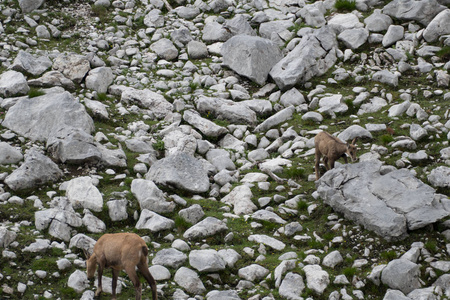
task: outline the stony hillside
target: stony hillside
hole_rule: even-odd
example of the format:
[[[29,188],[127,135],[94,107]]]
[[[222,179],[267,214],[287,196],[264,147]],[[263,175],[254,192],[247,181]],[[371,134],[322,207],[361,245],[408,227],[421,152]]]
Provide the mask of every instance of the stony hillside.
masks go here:
[[[0,299],[93,299],[97,281],[87,280],[84,250],[89,252],[103,233],[134,232],[143,237],[149,248],[150,271],[157,281],[159,299],[267,299],[450,299],[450,2],[446,0],[337,0],[315,1],[293,0],[62,0],[0,0],[0,272]],[[338,159],[335,168],[327,172],[323,164],[316,171],[314,137],[323,130],[357,146],[357,161]],[[119,299],[134,299],[134,288],[126,273],[121,272],[118,285]],[[103,292],[111,293],[111,272],[104,272]],[[144,299],[151,299],[150,287],[142,279]]]

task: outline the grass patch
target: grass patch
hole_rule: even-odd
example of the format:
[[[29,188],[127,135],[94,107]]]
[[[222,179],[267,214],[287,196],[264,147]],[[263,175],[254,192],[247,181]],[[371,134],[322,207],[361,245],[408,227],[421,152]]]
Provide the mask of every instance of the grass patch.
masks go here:
[[[391,135],[387,134],[383,134],[385,135],[380,136],[380,140],[381,144],[386,145],[392,142],[394,139]]]
[[[381,253],[381,258],[387,261],[390,261],[397,258],[397,255],[395,251],[393,250],[389,250],[391,251],[386,251]]]
[[[28,94],[28,97],[31,98],[32,98],[44,95],[46,93],[40,89],[32,88],[31,88]]]
[[[443,46],[442,49],[436,52],[436,56],[440,57],[441,59],[445,61],[446,60],[450,60],[450,46]]]
[[[306,212],[309,205],[306,201],[304,201],[300,200],[299,202],[298,200],[297,207],[298,211],[302,212]]]
[[[347,267],[342,270],[343,275],[347,276],[346,277],[351,279],[357,272],[357,268],[351,267]]]
[[[432,254],[433,254],[437,253],[438,249],[438,247],[436,241],[432,240],[427,241],[424,245],[425,249],[426,249]]]
[[[295,166],[291,166],[293,167],[287,168],[288,169],[284,170],[285,176],[287,178],[299,180],[301,179],[305,179],[307,176],[306,177],[306,172],[304,168],[302,168]]]
[[[158,139],[157,142],[153,143],[152,145],[155,150],[160,151],[164,151],[165,149],[165,145],[163,140],[162,139]]]
[[[356,2],[352,0],[336,0],[335,7],[338,11],[352,11],[356,9]]]
[[[107,94],[105,93],[98,93],[97,95],[97,99],[100,101],[104,101],[108,100]]]
[[[181,217],[182,216],[177,215],[175,218],[174,223],[175,221],[175,227],[178,231],[182,233],[188,229],[188,228],[192,226],[192,224],[191,224]]]

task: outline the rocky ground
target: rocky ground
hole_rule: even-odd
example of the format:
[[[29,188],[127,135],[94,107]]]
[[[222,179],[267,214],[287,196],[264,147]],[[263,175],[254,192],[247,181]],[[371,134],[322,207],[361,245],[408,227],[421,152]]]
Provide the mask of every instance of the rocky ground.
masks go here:
[[[83,250],[90,251],[102,233],[135,232],[144,238],[150,249],[150,270],[157,281],[159,299],[450,299],[450,109],[450,1],[442,0],[371,1],[233,0],[134,0],[60,1],[0,0],[0,249],[0,299],[93,299],[96,282],[87,280]],[[323,129],[349,142],[357,138],[359,162],[338,165],[316,181],[314,166],[314,136]],[[120,298],[134,298],[134,289],[126,274],[121,272],[119,288]],[[111,272],[104,273],[103,289],[110,293]],[[144,283],[144,299],[150,299],[150,288]]]

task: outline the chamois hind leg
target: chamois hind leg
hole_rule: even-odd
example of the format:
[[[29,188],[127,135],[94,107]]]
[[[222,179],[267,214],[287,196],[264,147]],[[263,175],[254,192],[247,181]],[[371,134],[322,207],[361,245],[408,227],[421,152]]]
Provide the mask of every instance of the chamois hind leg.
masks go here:
[[[142,294],[142,290],[140,281],[135,269],[135,266],[128,266],[130,267],[126,267],[125,270],[128,275],[128,276],[133,283],[135,290],[136,295],[135,298],[137,300],[141,300]]]
[[[115,300],[116,298],[116,292],[118,276],[120,271],[115,269],[112,269],[112,300]]]
[[[150,286],[152,291],[152,298],[153,300],[157,300],[157,293],[156,282],[155,280],[149,271],[147,266],[142,264],[137,266],[139,267],[138,268]]]

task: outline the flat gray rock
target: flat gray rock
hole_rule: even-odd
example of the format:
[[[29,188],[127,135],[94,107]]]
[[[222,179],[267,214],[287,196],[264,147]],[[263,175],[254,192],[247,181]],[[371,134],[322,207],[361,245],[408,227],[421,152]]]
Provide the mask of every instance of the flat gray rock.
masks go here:
[[[86,163],[91,164],[97,164],[102,158],[102,154],[95,144],[94,139],[90,134],[82,130],[74,128],[61,128],[61,130],[54,132],[52,136],[47,139],[47,150],[55,160],[63,163],[74,164],[82,164]]]
[[[238,275],[239,277],[252,282],[259,281],[266,277],[270,272],[269,270],[260,265],[256,264],[252,264],[250,265],[245,267],[238,270]]]
[[[131,190],[132,194],[136,197],[139,203],[141,209],[147,209],[157,213],[171,213],[175,208],[175,203],[171,201],[166,200],[163,192],[157,187],[153,181],[142,179],[134,179],[131,184]]]
[[[23,164],[6,177],[5,182],[8,186],[10,188],[16,191],[26,189],[37,188],[38,186],[57,181],[63,176],[63,172],[59,168],[50,158],[34,150],[32,150],[25,154],[25,160]]]
[[[206,290],[201,280],[196,272],[190,269],[185,267],[180,267],[182,268],[178,269],[174,276],[174,281],[180,286],[185,289],[188,293],[195,294],[203,294]]]
[[[85,80],[86,84],[86,87],[91,90],[97,91],[99,93],[106,93],[109,86],[113,83],[114,77],[114,75],[110,67],[100,67],[90,70]]]
[[[283,109],[279,111],[265,120],[261,123],[255,128],[255,132],[263,132],[268,130],[273,127],[278,125],[290,119],[295,111],[295,107],[294,106],[290,106],[288,107]]]
[[[438,1],[434,0],[394,0],[382,8],[383,13],[388,15],[394,18],[399,19],[403,21],[416,21],[420,23],[425,26],[427,26],[439,12],[443,11],[447,7],[440,5]]]
[[[157,232],[171,229],[175,226],[175,222],[172,220],[155,213],[144,208],[141,212],[140,217],[136,225],[136,229],[147,229],[151,231],[152,232]]]
[[[269,40],[264,38],[253,36],[243,35],[239,35],[233,37],[223,44],[221,49],[223,57],[223,63],[228,67],[237,73],[248,78],[253,81],[261,85],[265,83],[271,69],[276,63],[282,59],[282,55],[279,47]],[[242,55],[242,53],[246,53],[246,55]]]
[[[276,213],[268,211],[269,210],[259,210],[252,214],[252,218],[256,220],[261,220],[270,222],[274,222],[280,224],[286,224],[287,222],[276,214]]]
[[[200,96],[195,100],[197,111],[203,114],[211,114],[211,113],[219,119],[226,120],[234,124],[247,124],[253,126],[255,126],[257,122],[257,113],[253,110],[251,105],[247,105],[247,102],[235,102],[230,100],[212,97]]]
[[[206,136],[209,137],[218,137],[227,133],[228,133],[228,129],[224,127],[218,125],[211,121],[207,119],[202,117],[199,113],[194,110],[186,110],[183,114],[183,119],[192,126],[196,128]]]
[[[216,218],[212,217],[208,217],[186,230],[182,237],[189,239],[199,239],[211,236],[221,233],[229,229],[224,222]]]
[[[382,165],[377,159],[354,164],[347,164],[326,172],[324,176],[316,182],[318,192],[323,201],[337,211],[343,213],[345,217],[354,221],[388,240],[394,240],[403,239],[408,231],[420,228],[444,218],[450,214],[444,207],[439,197],[436,197],[435,190],[414,177],[410,171],[403,169],[393,171],[383,175],[380,172]]]
[[[237,291],[232,290],[229,290],[225,291],[213,291],[209,292],[206,296],[206,300],[241,300],[241,298],[239,296]]]
[[[280,296],[281,296],[286,299],[295,300],[299,300],[304,299],[300,296],[305,288],[305,285],[302,276],[298,274],[292,272],[288,272],[290,273],[287,273],[280,285],[279,290]]]
[[[165,116],[173,111],[173,105],[165,99],[163,95],[157,93],[147,89],[140,90],[124,86],[120,86],[119,89],[122,89],[121,97],[121,101],[127,104],[135,104],[141,107],[145,108],[149,110],[153,113],[155,117],[162,120]]]
[[[345,30],[338,35],[338,40],[339,40],[344,43],[345,46],[349,49],[355,50],[365,44],[368,39],[369,35],[369,31],[367,29],[363,28],[356,28],[352,29],[349,29]]]
[[[100,192],[97,188],[93,183],[92,178],[88,176],[84,176],[75,178],[69,181],[66,191],[66,195],[68,199],[74,208],[86,208],[98,212],[102,211],[103,205],[103,198]]]
[[[21,152],[19,150],[5,142],[0,142],[0,165],[7,164],[15,164],[23,160],[23,156]]]
[[[282,242],[272,237],[266,235],[258,234],[253,234],[248,237],[248,241],[254,242],[258,244],[263,244],[275,250],[282,251],[285,247],[286,245]]]
[[[450,188],[450,167],[444,166],[439,166],[431,171],[427,178],[431,185],[435,187],[446,188]]]
[[[60,71],[64,76],[76,83],[80,83],[91,69],[89,60],[85,56],[72,53],[67,54],[62,54],[57,57],[54,61],[53,66],[54,71]]]
[[[46,56],[35,57],[31,54],[22,50],[20,50],[13,62],[11,68],[12,69],[17,71],[22,72],[28,73],[34,76],[39,75],[43,73],[52,66],[52,61]]]
[[[375,9],[373,13],[368,17],[364,19],[364,23],[366,24],[366,28],[371,32],[382,32],[387,30],[392,23],[392,19],[387,15],[382,13],[380,9]]]
[[[35,141],[41,141],[45,142],[57,132],[63,128],[76,128],[84,131],[90,134],[94,129],[94,124],[92,119],[86,111],[84,106],[73,98],[71,94],[67,92],[61,93],[52,93],[29,99],[23,98],[17,102],[14,106],[9,109],[1,126],[6,127],[23,136]]]
[[[205,43],[225,42],[226,41],[232,37],[232,33],[220,24],[216,22],[208,22],[210,23],[206,23],[203,29],[202,34],[202,38]]]
[[[194,204],[189,207],[185,209],[180,210],[178,214],[181,218],[182,218],[187,222],[191,224],[195,224],[199,222],[205,215],[205,214],[202,208],[199,204]]]
[[[410,293],[412,291],[421,287],[419,279],[420,273],[420,266],[408,260],[404,259],[396,259],[389,262],[387,266],[383,270],[381,276],[381,281],[385,284],[389,286],[390,288],[399,290],[406,294]]]
[[[41,87],[48,88],[59,86],[63,87],[66,89],[70,90],[74,90],[75,89],[75,85],[73,81],[65,77],[61,72],[57,71],[48,71],[38,78],[28,80],[28,84],[31,86]]]
[[[312,290],[316,293],[320,295],[322,294],[329,284],[330,283],[329,274],[325,271],[318,265],[308,265],[303,268],[306,276],[307,286],[307,287]]]
[[[210,273],[213,272],[222,271],[226,269],[226,263],[218,253],[216,250],[210,249],[206,249],[204,250],[192,250],[189,255],[189,264],[195,269],[200,272],[206,272]]]
[[[231,192],[221,199],[221,202],[231,205],[235,214],[239,215],[250,214],[254,212],[258,207],[253,203],[251,199],[253,195],[250,188],[246,185],[241,185],[234,188]]]
[[[23,13],[29,13],[37,9],[43,4],[45,0],[19,0],[19,5]]]
[[[28,93],[30,89],[26,80],[25,76],[21,73],[13,70],[10,70],[0,74],[0,97],[8,97],[24,95]]]
[[[337,137],[343,141],[350,142],[354,139],[357,138],[363,138],[372,139],[372,134],[366,129],[358,125],[351,125],[338,135]]]
[[[180,251],[176,249],[172,248],[166,248],[168,249],[163,249],[157,252],[152,260],[152,264],[155,265],[159,265],[171,268],[176,269],[180,267],[186,262],[188,258],[187,255]]]
[[[163,59],[170,61],[176,59],[178,56],[178,51],[174,44],[170,40],[166,38],[162,38],[156,42],[151,45],[150,48],[153,51],[160,57]]]
[[[300,43],[285,57],[273,66],[269,74],[281,90],[286,90],[294,86],[299,83],[304,83],[314,77],[322,75],[333,66],[337,59],[336,55],[337,43],[335,34],[330,27],[325,26],[303,37]]]
[[[432,42],[437,41],[439,37],[443,35],[450,34],[450,9],[447,9],[440,12],[428,25],[423,33],[423,35],[424,39],[428,42]]]
[[[192,193],[206,193],[209,189],[209,179],[207,173],[202,164],[198,159],[188,154],[180,152],[157,161],[151,166],[149,171],[145,177],[147,180],[151,180],[157,184],[159,184],[183,190]]]

